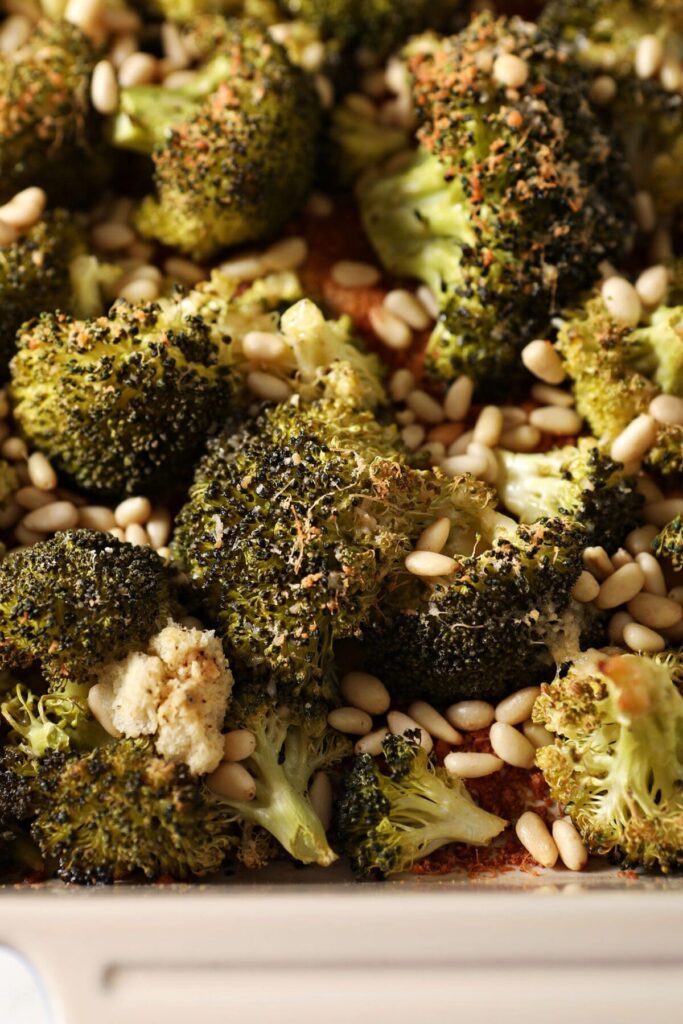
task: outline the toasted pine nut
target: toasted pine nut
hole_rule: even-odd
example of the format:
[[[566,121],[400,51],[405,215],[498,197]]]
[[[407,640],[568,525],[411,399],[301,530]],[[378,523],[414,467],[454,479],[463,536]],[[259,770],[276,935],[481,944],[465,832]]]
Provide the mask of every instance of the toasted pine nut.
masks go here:
[[[393,373],[389,381],[388,389],[392,399],[396,402],[401,402],[405,400],[415,385],[415,380],[414,376],[410,370],[404,368],[400,368]]]
[[[462,742],[463,738],[441,714],[429,704],[423,701],[415,701],[408,706],[408,714],[422,727],[428,731],[431,736],[451,744],[456,745]]]
[[[46,535],[29,529],[22,521],[15,527],[14,534],[16,540],[22,545],[27,546],[31,546],[45,539]]]
[[[644,517],[647,522],[661,528],[665,526],[678,515],[683,513],[683,498],[670,498],[645,504],[644,513]]]
[[[555,865],[559,854],[556,844],[541,817],[533,811],[526,811],[517,821],[515,828],[518,839],[536,861],[544,867],[551,868]]]
[[[107,532],[116,539],[121,542],[125,542],[125,532],[121,527],[114,526]]]
[[[507,763],[520,768],[531,768],[534,762],[535,754],[533,746],[524,735],[512,726],[502,722],[496,721],[491,726],[489,736],[494,753]]]
[[[4,248],[13,244],[16,242],[19,236],[19,232],[8,224],[1,220],[0,221],[0,248]]]
[[[637,563],[643,571],[645,578],[644,590],[648,593],[660,596],[666,596],[667,591],[665,578],[661,567],[656,558],[646,549],[636,554],[635,559]],[[657,530],[653,527],[644,527],[643,530]]]
[[[402,289],[397,289],[389,292],[384,299],[384,305],[391,313],[405,321],[414,330],[424,330],[430,325],[430,318],[421,302],[409,291]]]
[[[90,710],[97,721],[104,730],[114,738],[118,738],[122,735],[113,723],[112,705],[113,697],[112,691],[109,685],[101,683],[96,683],[88,689],[87,702]]]
[[[634,66],[637,76],[642,79],[649,79],[655,76],[661,67],[664,57],[664,46],[659,37],[653,34],[647,34],[640,37],[636,47]]]
[[[4,55],[10,55],[16,50],[20,49],[28,40],[31,34],[33,26],[31,20],[23,14],[17,13],[6,17],[0,30],[0,52]]]
[[[454,381],[450,386],[446,394],[444,401],[444,411],[446,416],[449,420],[456,421],[464,420],[468,413],[472,398],[474,387],[473,382],[469,377],[461,376]]]
[[[94,69],[91,80],[91,98],[93,105],[98,112],[107,115],[112,114],[117,108],[119,100],[119,88],[113,65],[109,60],[99,60]]]
[[[328,715],[327,721],[329,725],[341,732],[353,735],[366,736],[372,729],[372,720],[369,714],[364,711],[354,707],[343,707],[332,710]]]
[[[342,287],[349,288],[355,288],[370,287],[378,283],[380,279],[380,273],[376,266],[365,263],[341,260],[335,263],[331,269],[331,275],[334,282]]]
[[[431,290],[427,285],[421,285],[415,293],[432,320],[437,320],[440,314],[438,302]]]
[[[308,794],[313,809],[320,820],[326,832],[329,828],[332,822],[333,800],[332,787],[328,774],[322,771],[318,771],[315,775],[310,785]]]
[[[472,443],[473,431],[469,430],[464,432],[448,447],[448,453],[449,457],[457,456],[466,454],[471,443]]]
[[[600,585],[594,576],[585,569],[579,576],[572,590],[572,597],[577,601],[581,603],[588,603],[594,600],[598,595],[600,589]]]
[[[615,570],[633,562],[635,560],[625,548],[619,548],[612,556],[611,560]]]
[[[428,433],[428,440],[431,442],[439,442],[449,448],[462,434],[465,426],[461,423],[449,421],[433,426]]]
[[[126,58],[121,65],[118,72],[119,84],[123,88],[151,83],[157,78],[158,70],[158,60],[150,54],[142,51],[137,51]]]
[[[544,746],[550,745],[554,740],[553,736],[543,725],[535,723],[529,719],[523,723],[522,728],[524,735],[534,748],[538,749]]]
[[[265,273],[265,269],[260,256],[254,255],[245,255],[223,262],[219,268],[220,272],[229,277],[239,280],[253,280]]]
[[[554,385],[560,384],[565,378],[565,371],[561,360],[553,345],[547,340],[535,340],[526,345],[521,354],[522,361],[529,371],[547,384]]]
[[[142,546],[146,547],[150,546],[150,540],[144,527],[137,523],[132,523],[125,528],[125,541],[135,546]]]
[[[464,700],[456,703],[448,707],[445,712],[445,717],[455,728],[465,731],[476,731],[487,729],[495,719],[495,709],[490,703],[477,700]]]
[[[217,794],[229,800],[242,801],[252,801],[256,794],[256,784],[254,779],[242,764],[235,762],[222,762],[216,770],[206,776],[205,781],[208,787]]]
[[[600,546],[588,547],[584,550],[583,557],[584,564],[588,570],[592,572],[599,581],[603,581],[614,572],[614,567],[607,553],[604,548]]]
[[[406,400],[407,406],[415,412],[419,419],[428,424],[437,424],[442,422],[444,418],[444,412],[442,407],[432,396],[421,390],[415,389],[408,396]]]
[[[433,748],[433,741],[428,731],[413,719],[404,713],[395,710],[388,713],[387,720],[390,732],[395,735],[403,735],[407,732],[417,730],[419,734],[419,743],[429,754]]]
[[[587,865],[588,855],[585,845],[570,818],[562,818],[554,821],[552,827],[552,836],[558,849],[559,855],[565,867],[573,871],[580,871]]]
[[[658,264],[650,267],[641,273],[636,282],[635,287],[643,305],[654,308],[658,306],[665,300],[669,285],[669,275],[667,267],[662,264]]]
[[[499,407],[492,405],[484,407],[481,411],[473,430],[473,442],[486,446],[490,448],[496,445],[499,441],[503,428],[503,415]]]
[[[266,401],[280,402],[287,401],[291,395],[291,389],[289,385],[286,381],[271,374],[258,371],[252,371],[247,376],[247,385],[254,395]]]
[[[115,521],[118,526],[124,529],[131,524],[136,524],[143,525],[147,523],[152,511],[151,503],[148,498],[141,496],[135,496],[124,500],[117,506],[114,512]]]
[[[456,477],[466,473],[483,480],[489,473],[490,468],[486,457],[480,454],[468,453],[467,454],[451,456],[443,460],[440,467],[445,474],[450,477]]]
[[[650,553],[653,542],[658,533],[657,528],[651,524],[634,529],[626,538],[625,543],[626,548],[639,562],[638,555],[642,553]],[[649,589],[647,582],[647,572],[646,575],[646,589]]]
[[[31,226],[39,221],[44,211],[47,200],[46,192],[41,188],[35,187],[29,187],[19,192],[0,208],[0,220],[11,227],[20,231]]]
[[[111,530],[115,525],[115,519],[113,511],[109,507],[103,506],[84,506],[79,509],[79,527],[104,532]]]
[[[578,434],[582,428],[582,419],[574,409],[561,406],[546,406],[533,410],[529,416],[529,423],[547,433],[560,436]]]
[[[223,735],[223,761],[232,762],[239,762],[251,756],[256,748],[256,740],[254,735],[250,730],[244,729],[236,729],[228,732]]]
[[[192,261],[181,257],[168,257],[164,262],[164,271],[168,276],[185,284],[194,286],[206,278],[207,274],[205,269]]]
[[[505,449],[515,452],[532,452],[537,448],[541,440],[541,431],[536,427],[525,423],[505,431],[501,434],[500,445]]]
[[[125,249],[136,240],[135,232],[126,224],[120,221],[108,221],[95,225],[92,230],[92,239],[95,247],[105,252],[112,252]]]
[[[263,255],[262,259],[266,269],[278,272],[292,270],[299,266],[306,260],[308,253],[308,244],[302,237],[289,237],[270,246]]]
[[[634,287],[625,279],[619,276],[613,276],[605,280],[601,289],[601,293],[606,309],[615,320],[627,326],[634,327],[638,325],[642,314],[642,308],[640,299]]]
[[[32,485],[42,491],[52,491],[57,485],[57,475],[47,457],[41,452],[33,452],[28,459],[28,471]]]
[[[625,604],[638,594],[642,590],[645,580],[644,573],[638,564],[634,562],[623,566],[616,571],[601,584],[600,591],[595,602],[598,608],[605,610]]]
[[[626,463],[642,458],[655,442],[657,434],[657,423],[651,415],[641,414],[630,423],[612,443],[610,455],[615,461]]]
[[[363,711],[370,715],[381,715],[389,709],[391,701],[389,692],[380,679],[373,675],[362,671],[353,671],[348,673],[342,678],[340,686],[341,694],[350,705]]]
[[[159,296],[159,284],[148,276],[137,274],[126,280],[121,286],[117,288],[117,297],[125,300],[133,304],[138,304],[156,301]]]
[[[487,776],[496,772],[503,768],[504,763],[500,758],[488,753],[464,752],[454,752],[445,755],[444,766],[449,773],[454,774],[462,778],[479,778]]]
[[[410,450],[416,450],[421,445],[425,438],[425,429],[420,424],[414,423],[405,427],[401,432],[401,437],[406,447]]]
[[[290,350],[283,337],[275,332],[251,331],[244,336],[242,343],[243,353],[249,360],[263,362],[271,362],[279,360]]]
[[[518,89],[524,86],[527,81],[529,73],[529,66],[526,61],[514,54],[505,53],[498,56],[494,61],[492,71],[494,79],[500,84],[507,88]]]
[[[151,545],[157,550],[166,545],[171,531],[171,516],[169,510],[164,507],[154,508],[146,524],[146,530],[150,540]]]
[[[632,618],[626,611],[618,611],[612,616],[608,625],[608,636],[612,644],[624,644],[624,630],[627,625],[633,622]]]
[[[35,532],[52,533],[67,530],[76,526],[78,522],[78,511],[72,503],[67,501],[56,501],[27,513],[22,522],[27,529]]]
[[[368,753],[373,756],[377,756],[382,753],[382,747],[384,740],[389,734],[388,728],[383,727],[370,733],[356,741],[354,748],[356,754]]]
[[[634,597],[627,605],[628,611],[636,622],[656,630],[666,629],[675,626],[683,617],[683,607],[676,602],[666,597],[643,591]]]
[[[43,491],[39,490],[33,486],[24,486],[13,494],[14,500],[24,509],[29,511],[40,508],[55,501],[55,493]]]
[[[537,698],[540,694],[540,687],[532,686],[518,690],[502,700],[495,708],[495,715],[496,721],[505,723],[509,725],[518,725],[530,718]]]
[[[407,348],[411,345],[413,338],[411,329],[406,321],[392,313],[385,305],[371,307],[368,316],[371,327],[380,340],[390,348],[399,351]]]
[[[439,553],[428,551],[413,551],[405,558],[405,567],[412,574],[424,577],[435,577],[449,575],[455,571],[457,564],[454,559]]]
[[[435,520],[423,530],[415,545],[416,550],[425,551],[429,551],[437,553],[441,552],[448,540],[451,528],[451,520],[444,516]]]
[[[672,395],[664,394],[660,394],[653,399],[649,406],[649,413],[660,423],[667,425],[683,425],[683,398]]]
[[[661,635],[650,628],[635,622],[631,622],[624,627],[623,634],[623,638],[626,645],[635,651],[641,651],[647,653],[657,653],[665,648],[666,642]]]

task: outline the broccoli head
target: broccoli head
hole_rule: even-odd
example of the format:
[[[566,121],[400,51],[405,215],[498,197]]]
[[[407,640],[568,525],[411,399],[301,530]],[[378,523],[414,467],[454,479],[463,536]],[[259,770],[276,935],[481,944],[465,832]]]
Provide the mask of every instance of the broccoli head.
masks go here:
[[[487,845],[506,828],[507,822],[477,806],[461,780],[440,768],[433,768],[426,752],[416,741],[416,732],[389,737],[383,743],[384,772],[369,754],[356,755],[344,782],[344,790],[337,813],[337,826],[344,851],[350,857],[353,869],[360,876],[386,876],[408,870],[417,862],[445,844],[458,842],[478,846]]]
[[[44,857],[55,864],[56,875],[63,880],[80,884],[107,883],[139,873],[149,878],[204,876],[218,871],[234,845],[231,813],[185,766],[173,764],[155,756],[150,743],[138,740],[119,740],[83,756],[71,757],[58,753],[49,754],[36,763],[36,781],[39,808],[30,831]]]
[[[255,751],[242,763],[255,779],[255,797],[248,801],[221,796],[252,837],[254,825],[269,832],[293,858],[301,862],[327,866],[337,858],[329,845],[323,826],[307,796],[311,781],[316,771],[329,769],[352,752],[351,740],[327,726],[328,707],[323,702],[301,698],[285,706],[277,704],[265,693],[247,692],[239,695],[232,703],[228,717],[229,727],[250,729],[256,740]],[[242,854],[243,861],[252,845],[250,841]]]
[[[537,751],[537,760],[553,795],[569,813],[592,853],[621,855],[629,863],[666,870],[681,864],[683,856],[683,698],[679,690],[683,677],[680,654],[668,657],[639,655],[608,655],[593,649],[561,669],[557,679],[543,690],[534,707],[533,719],[554,734],[555,742]]]
[[[577,65],[534,27],[517,19],[498,19],[482,14],[460,34],[447,38],[425,37],[406,48],[418,123],[416,152],[411,162],[362,182],[359,189],[363,223],[383,264],[395,274],[421,279],[432,289],[442,312],[427,349],[427,371],[445,381],[465,372],[476,381],[480,394],[508,392],[520,370],[519,350],[533,337],[544,335],[553,310],[593,283],[601,259],[618,260],[630,241],[632,215],[619,154],[588,105],[585,79]],[[512,90],[497,78],[498,57],[520,59],[520,85]]]
[[[108,159],[101,141],[100,118],[90,103],[90,78],[100,56],[90,40],[70,22],[43,20],[33,27],[29,40],[17,51],[0,56],[0,201],[5,201],[21,189],[31,186],[42,186],[54,204],[81,205],[101,190],[108,176]]]
[[[290,62],[285,52],[257,23],[208,16],[187,28],[183,37],[189,49],[205,59],[189,84],[178,88],[152,85],[131,87],[122,91],[119,111],[112,124],[113,143],[152,156],[156,195],[145,198],[136,218],[140,232],[202,260],[221,249],[274,234],[297,208],[310,186],[315,160],[318,113],[317,95],[305,74]]]
[[[153,550],[122,543],[109,535],[86,530],[67,531],[11,555],[0,564],[0,670],[39,666],[54,689],[62,690],[67,683],[90,683],[99,665],[124,656],[162,628],[176,609],[173,573]]]
[[[683,572],[683,516],[678,515],[675,519],[668,523],[655,539],[653,543],[653,550],[657,558],[668,560],[675,571]]]
[[[106,316],[80,321],[61,314],[44,314],[18,334],[18,350],[11,367],[14,416],[23,436],[51,459],[57,469],[83,490],[106,497],[170,490],[188,473],[205,444],[206,436],[222,422],[229,410],[231,389],[229,369],[221,363],[208,327],[198,316],[184,316],[172,305],[163,310],[157,304],[138,308],[119,300]]]
[[[577,446],[567,446],[542,453],[522,454],[500,449],[495,451],[500,471],[495,485],[503,505],[523,523],[532,523],[540,519],[566,515],[577,519],[586,531],[586,544],[601,545],[611,551],[619,547],[628,533],[638,525],[643,498],[635,489],[635,480],[624,476],[621,465],[614,462],[597,448],[591,439],[580,439]]]
[[[96,721],[89,710],[86,701],[87,687],[74,683],[66,684],[61,692],[38,694],[32,692],[27,686],[20,684],[0,705],[0,712],[10,728],[8,740],[15,748],[34,758],[39,758],[51,752],[88,751],[109,741],[110,737]]]

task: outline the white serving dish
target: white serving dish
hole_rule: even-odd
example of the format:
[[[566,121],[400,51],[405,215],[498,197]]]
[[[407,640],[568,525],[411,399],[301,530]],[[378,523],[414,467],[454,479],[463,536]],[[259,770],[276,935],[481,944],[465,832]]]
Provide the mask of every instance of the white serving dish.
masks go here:
[[[281,1024],[398,1024],[462,1022],[490,1024],[672,1024],[683,1019],[683,878],[630,878],[602,868],[577,876],[564,871],[501,875],[494,879],[412,877],[384,884],[355,884],[342,868],[325,871],[284,869],[210,885],[134,887],[86,890],[56,885],[6,887],[0,903],[0,941],[24,955],[37,971],[53,1004],[56,1024]]]

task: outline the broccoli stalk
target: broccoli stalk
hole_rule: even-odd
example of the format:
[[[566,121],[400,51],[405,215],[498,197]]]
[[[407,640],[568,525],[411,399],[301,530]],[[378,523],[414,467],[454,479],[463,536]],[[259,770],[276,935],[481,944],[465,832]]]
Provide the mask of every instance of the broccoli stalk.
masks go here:
[[[345,780],[344,792],[339,805],[337,825],[344,850],[350,857],[354,870],[359,876],[390,875],[404,871],[445,844],[459,842],[485,846],[506,827],[506,821],[476,806],[461,780],[430,764],[426,751],[418,744],[419,733],[409,732],[404,735],[389,736],[382,745],[386,771],[382,770],[369,754],[357,755]]]

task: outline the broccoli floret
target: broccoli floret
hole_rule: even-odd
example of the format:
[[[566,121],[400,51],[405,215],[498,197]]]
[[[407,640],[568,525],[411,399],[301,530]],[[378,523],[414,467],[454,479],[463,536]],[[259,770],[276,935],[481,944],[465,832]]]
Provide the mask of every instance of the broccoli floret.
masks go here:
[[[655,539],[653,543],[653,550],[657,558],[668,560],[675,571],[683,572],[683,516],[679,515],[669,523],[668,523]]]
[[[308,792],[311,780],[316,771],[328,769],[350,754],[352,749],[351,740],[327,726],[328,706],[318,701],[296,700],[286,706],[279,706],[265,694],[254,692],[240,695],[231,706],[227,722],[231,728],[248,728],[256,738],[256,749],[243,763],[255,780],[255,797],[251,800],[240,800],[221,797],[235,812],[239,821],[265,829],[298,861],[328,866],[337,858],[329,845],[324,828],[309,800]]]
[[[661,307],[653,312],[646,323],[635,329],[616,323],[610,316],[600,295],[594,295],[580,308],[565,315],[557,340],[557,347],[573,385],[577,409],[601,442],[610,443],[640,414],[647,413],[650,402],[661,392],[683,396],[683,341],[679,326],[683,312],[683,307]],[[656,444],[645,460],[647,464],[662,475],[675,478],[683,477],[683,427],[675,424],[660,426]]]
[[[82,321],[59,314],[45,314],[19,332],[17,353],[11,366],[14,415],[23,436],[52,460],[56,468],[82,489],[108,498],[134,493],[160,493],[178,485],[204,447],[206,436],[223,423],[230,406],[231,383],[228,367],[223,366],[207,325],[198,316],[185,316],[172,305],[163,310],[155,304],[137,308],[119,300],[106,316]]]
[[[62,690],[69,681],[83,684],[94,681],[98,666],[126,655],[132,649],[143,646],[150,636],[159,631],[176,610],[173,573],[153,550],[122,543],[109,535],[85,530],[67,531],[10,555],[0,566],[0,669],[26,668],[38,664],[54,689]]]
[[[611,551],[619,547],[628,533],[638,525],[643,498],[635,489],[635,480],[624,476],[621,465],[614,462],[597,448],[591,439],[581,439],[577,447],[567,446],[542,453],[524,454],[498,449],[496,453],[499,469],[496,487],[503,505],[523,523],[532,523],[540,519],[568,515],[579,520],[586,532],[586,544],[601,545]]]
[[[393,156],[409,148],[411,144],[410,132],[403,127],[379,122],[377,118],[345,102],[335,108],[328,133],[329,149],[327,156],[329,171],[342,186],[348,185],[365,172],[383,163]]]
[[[0,712],[11,730],[9,738],[16,748],[35,758],[39,758],[50,752],[88,751],[108,741],[110,737],[96,721],[88,709],[86,701],[87,687],[72,683],[66,685],[63,691],[58,693],[36,694],[23,684],[19,684],[12,695],[0,704]]]
[[[150,744],[143,741],[119,740],[78,758],[52,753],[36,763],[39,809],[30,830],[44,857],[54,862],[58,878],[79,884],[108,883],[141,872],[146,878],[204,876],[218,871],[235,843],[232,833],[233,814],[182,766],[156,758]]]
[[[310,682],[325,685],[331,666],[333,640],[357,634],[376,602],[383,582],[403,561],[423,527],[437,516],[448,516],[463,529],[471,527],[491,497],[486,487],[408,468],[399,454],[395,429],[381,426],[370,413],[354,411],[344,402],[327,399],[304,407],[296,402],[275,406],[236,435],[229,431],[215,441],[199,467],[190,498],[176,520],[175,549],[198,592],[210,622],[218,628],[236,676],[276,682],[296,689]]]
[[[447,381],[464,372],[474,378],[481,394],[509,391],[520,371],[519,351],[528,340],[545,332],[552,310],[594,282],[601,259],[618,259],[631,240],[631,215],[620,157],[587,104],[586,86],[579,68],[534,27],[517,19],[494,20],[484,14],[458,35],[448,38],[425,37],[408,47],[407,56],[418,120],[417,149],[411,163],[370,179],[359,188],[362,220],[383,264],[394,273],[423,280],[433,291],[442,313],[427,350],[427,372]],[[495,77],[496,58],[505,52],[522,58],[528,70],[526,81],[515,90],[506,89]]]
[[[0,181],[0,201],[5,201],[21,189],[32,186],[45,187],[51,202],[80,206],[99,193],[107,179],[110,162],[101,141],[100,118],[90,103],[90,79],[99,55],[90,40],[77,27],[66,21],[44,21],[33,27],[28,41],[16,52],[0,56]]]
[[[309,189],[314,168],[318,125],[318,100],[307,76],[290,62],[284,50],[256,23],[207,16],[186,29],[183,37],[190,50],[206,58],[190,83],[183,87],[137,86],[122,90],[119,111],[111,127],[114,144],[152,155],[156,194],[143,200],[136,222],[142,233],[204,260],[220,249],[271,235],[291,216]]]
[[[683,861],[683,699],[679,690],[683,677],[680,655],[653,658],[645,655],[610,655],[591,650],[560,671],[557,680],[545,688],[534,706],[533,718],[556,736],[553,744],[537,750],[537,762],[549,784],[552,796],[566,808],[592,853],[621,855],[630,863],[668,870]]]
[[[586,535],[577,520],[557,519],[502,531],[492,547],[478,554],[456,558],[456,569],[433,588],[408,578],[386,595],[364,635],[368,669],[380,677],[398,700],[428,699],[442,706],[461,699],[498,700],[507,693],[552,676],[554,648],[579,647],[584,624],[581,611],[571,603],[571,591],[583,567],[581,555],[586,544]]]
[[[457,842],[478,846],[487,845],[506,827],[507,822],[477,806],[460,779],[432,766],[425,751],[415,740],[415,732],[404,735],[388,736],[383,745],[385,772],[369,754],[357,755],[346,778],[337,816],[338,829],[344,850],[350,857],[354,871],[361,876],[387,876],[410,869],[416,862],[445,844]]]

